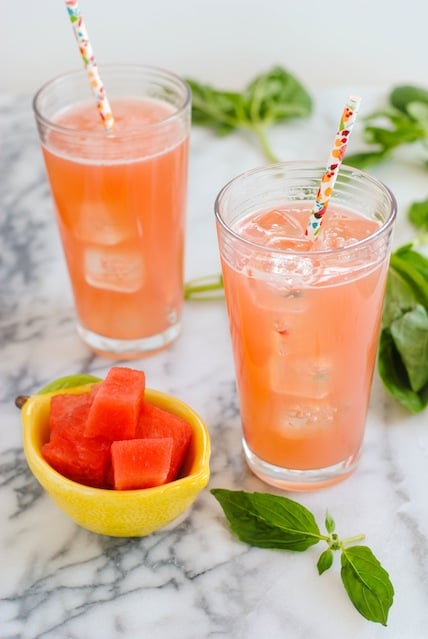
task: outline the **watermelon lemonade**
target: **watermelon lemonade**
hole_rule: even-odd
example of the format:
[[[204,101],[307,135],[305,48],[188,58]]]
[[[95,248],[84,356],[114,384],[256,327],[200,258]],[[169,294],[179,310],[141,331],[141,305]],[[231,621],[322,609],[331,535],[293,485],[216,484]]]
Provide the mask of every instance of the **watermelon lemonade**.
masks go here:
[[[395,202],[388,189],[362,173],[343,168],[338,179],[337,196],[331,203],[319,238],[315,242],[306,238],[305,231],[315,195],[317,168],[311,165],[290,163],[251,171],[228,184],[216,201],[218,233],[241,413],[244,453],[251,469],[264,480],[279,487],[298,490],[321,487],[345,477],[356,467],[362,444],[376,354],[395,207]]]
[[[79,334],[90,347],[98,352],[121,357],[137,357],[165,346],[178,336],[183,294],[183,264],[189,130],[190,126],[190,100],[187,85],[174,76],[159,70],[136,66],[106,68],[103,72],[109,91],[115,125],[112,134],[104,131],[92,97],[87,97],[88,83],[83,72],[65,76],[43,87],[35,99],[35,109],[46,167],[57,216],[58,224],[75,300]]]

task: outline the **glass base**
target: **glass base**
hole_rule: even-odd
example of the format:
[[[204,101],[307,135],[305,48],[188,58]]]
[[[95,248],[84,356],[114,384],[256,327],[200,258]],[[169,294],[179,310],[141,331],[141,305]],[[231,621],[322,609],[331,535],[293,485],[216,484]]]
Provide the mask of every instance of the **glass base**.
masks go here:
[[[179,335],[181,330],[181,324],[178,322],[167,328],[164,332],[151,336],[139,339],[129,340],[122,340],[109,338],[95,333],[78,324],[77,331],[83,342],[92,350],[98,354],[112,358],[123,359],[137,359],[154,353],[164,349],[170,345]]]
[[[304,492],[321,489],[342,481],[350,475],[357,467],[360,455],[360,451],[345,460],[331,466],[316,469],[300,470],[283,468],[269,463],[256,456],[251,450],[243,438],[242,443],[244,452],[247,463],[253,473],[263,481],[268,484],[284,490]]]

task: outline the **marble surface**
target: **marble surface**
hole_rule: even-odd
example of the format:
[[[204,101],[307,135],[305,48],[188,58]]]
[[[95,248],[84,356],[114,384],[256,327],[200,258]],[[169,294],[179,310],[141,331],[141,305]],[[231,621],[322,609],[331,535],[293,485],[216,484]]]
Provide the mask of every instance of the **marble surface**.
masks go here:
[[[321,524],[328,507],[343,537],[364,531],[368,543],[390,574],[396,593],[387,628],[365,621],[348,601],[340,580],[338,556],[333,569],[319,577],[315,565],[321,550],[317,545],[303,554],[251,548],[231,537],[221,510],[208,488],[219,487],[274,492],[250,474],[241,455],[239,414],[224,302],[185,303],[182,337],[167,351],[133,363],[146,371],[149,386],[175,394],[193,406],[207,422],[212,438],[211,481],[186,518],[144,539],[119,539],[97,536],[78,527],[65,517],[42,491],[28,469],[22,449],[20,414],[13,404],[16,394],[31,393],[52,379],[69,373],[87,372],[102,376],[114,362],[89,353],[76,336],[72,301],[31,111],[31,98],[0,95],[1,168],[0,301],[0,635],[1,639],[156,639],[255,638],[326,639],[331,637],[419,639],[426,636],[428,621],[428,502],[425,489],[428,477],[428,415],[411,416],[386,395],[376,374],[362,459],[357,472],[343,483],[319,492],[293,495],[312,510]],[[217,272],[219,267],[212,204],[220,187],[235,174],[264,162],[252,138],[241,134],[221,139],[197,128],[192,133],[186,266],[186,278]],[[324,159],[348,88],[317,92],[314,113],[310,120],[276,127],[270,134],[275,151],[284,159]],[[427,172],[408,155],[373,171],[395,191],[401,207],[394,244],[402,244],[413,235],[404,215],[410,201],[427,197]],[[362,88],[363,114],[384,99],[383,93]],[[353,150],[360,144],[356,129]]]

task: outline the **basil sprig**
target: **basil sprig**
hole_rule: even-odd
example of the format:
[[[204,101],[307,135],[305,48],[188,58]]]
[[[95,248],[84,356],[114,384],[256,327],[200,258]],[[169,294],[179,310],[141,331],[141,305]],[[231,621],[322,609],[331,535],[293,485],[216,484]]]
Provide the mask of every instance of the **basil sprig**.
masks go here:
[[[363,137],[369,147],[368,151],[347,155],[346,163],[352,166],[360,168],[368,168],[377,163],[391,157],[398,147],[417,144],[426,152],[428,151],[428,92],[425,88],[408,85],[401,85],[394,88],[388,95],[387,106],[368,115],[364,120]]]
[[[419,232],[417,240],[420,244],[426,243],[428,240],[427,233],[428,235],[428,199],[414,202],[410,205],[408,212],[408,218],[411,223]]]
[[[388,574],[368,546],[355,544],[365,538],[363,534],[341,540],[335,532],[335,522],[328,512],[325,518],[326,535],[321,533],[314,516],[306,507],[289,498],[265,493],[212,489],[211,492],[220,504],[229,522],[232,532],[242,541],[252,546],[302,552],[323,540],[328,546],[320,555],[317,566],[320,575],[333,565],[334,551],[341,552],[341,579],[351,602],[362,616],[371,621],[387,625],[388,612],[393,602],[394,590]]]
[[[244,129],[252,131],[256,135],[265,156],[270,162],[277,160],[267,138],[267,131],[273,124],[293,118],[309,116],[312,109],[312,100],[309,94],[303,86],[292,74],[280,67],[275,67],[269,71],[259,75],[241,92],[219,90],[211,86],[199,83],[191,79],[187,80],[191,88],[192,94],[192,124],[211,127],[219,135],[224,136],[238,129]]]
[[[379,345],[378,370],[384,386],[405,408],[414,413],[422,411],[428,403],[428,260],[410,244],[401,247],[392,254],[390,262],[382,321],[382,327]]]

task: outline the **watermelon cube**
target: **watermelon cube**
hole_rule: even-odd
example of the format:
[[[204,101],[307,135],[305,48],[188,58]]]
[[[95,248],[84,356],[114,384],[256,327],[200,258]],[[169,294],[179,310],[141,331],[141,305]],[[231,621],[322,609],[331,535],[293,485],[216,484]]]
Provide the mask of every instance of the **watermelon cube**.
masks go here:
[[[143,371],[122,367],[111,367],[104,381],[99,385],[89,412],[84,433],[86,437],[101,437],[109,439],[110,441],[130,439],[134,437],[139,414],[144,397],[145,383],[145,375]]]
[[[50,406],[49,425],[52,439],[57,434],[61,434],[65,436],[73,436],[73,431],[76,431],[80,437],[83,433],[84,427],[93,398],[90,393],[76,394],[62,394],[54,395],[51,399]]]
[[[50,430],[50,441],[42,447],[42,454],[46,461],[59,473],[76,482],[95,487],[103,487],[105,483],[105,478],[110,459],[110,442],[102,438],[85,438],[84,433],[87,417],[93,401],[93,393],[75,394],[55,394],[51,399],[49,422]]]
[[[166,482],[174,481],[178,476],[190,444],[193,432],[189,423],[182,418],[161,408],[144,401],[141,411],[136,430],[136,437],[143,438],[161,438],[170,437],[173,441],[173,445],[171,463]]]
[[[171,438],[148,438],[117,441],[113,442],[111,446],[111,456],[113,471],[114,488],[119,490],[142,489],[161,485],[166,482],[171,462],[172,448],[173,443]]]
[[[110,460],[110,442],[106,440],[68,437],[57,433],[52,440],[42,446],[42,454],[45,460],[60,474],[78,483],[94,487],[104,487],[106,482],[106,474]]]

